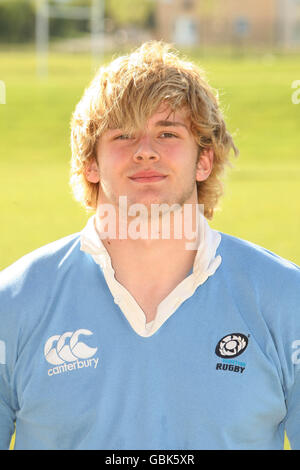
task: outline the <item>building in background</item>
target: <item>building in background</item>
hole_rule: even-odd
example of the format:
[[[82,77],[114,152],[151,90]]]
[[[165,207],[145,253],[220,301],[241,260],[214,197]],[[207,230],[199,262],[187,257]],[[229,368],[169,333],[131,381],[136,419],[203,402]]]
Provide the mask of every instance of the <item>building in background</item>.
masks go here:
[[[156,35],[158,39],[162,39],[180,46],[207,45],[242,45],[251,45],[267,47],[282,46],[289,48],[296,46],[300,48],[300,0],[193,0],[156,0],[156,20],[157,28]]]
[[[300,0],[277,0],[277,12],[280,19],[279,24],[279,37],[280,43],[284,46],[288,48],[300,46]]]

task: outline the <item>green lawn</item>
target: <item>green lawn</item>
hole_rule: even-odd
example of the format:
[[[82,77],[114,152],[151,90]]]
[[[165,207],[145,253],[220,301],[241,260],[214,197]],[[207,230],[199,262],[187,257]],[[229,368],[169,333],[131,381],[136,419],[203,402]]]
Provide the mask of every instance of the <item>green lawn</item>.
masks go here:
[[[291,104],[292,82],[300,77],[300,58],[296,56],[291,57],[253,56],[240,59],[207,55],[202,60],[197,56],[198,63],[206,70],[211,85],[219,89],[222,105],[227,118],[230,131],[236,135],[236,143],[240,150],[240,156],[234,163],[236,167],[227,174],[224,198],[211,226],[219,230],[257,243],[300,265],[300,219],[299,215],[300,203],[300,105]],[[35,55],[30,50],[19,52],[0,52],[0,78],[6,85],[6,105],[0,105],[0,153],[1,197],[0,201],[1,221],[0,270],[26,253],[44,244],[81,229],[89,216],[73,200],[68,184],[70,151],[69,142],[69,125],[71,114],[84,89],[92,78],[92,69],[89,56],[79,55],[51,55],[49,64],[50,74],[47,80],[37,79],[35,72]]]

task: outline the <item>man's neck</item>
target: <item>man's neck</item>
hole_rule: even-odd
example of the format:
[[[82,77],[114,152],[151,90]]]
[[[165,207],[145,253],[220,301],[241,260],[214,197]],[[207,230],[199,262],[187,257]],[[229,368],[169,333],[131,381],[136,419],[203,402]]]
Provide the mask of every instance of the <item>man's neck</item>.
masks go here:
[[[145,315],[147,323],[152,321],[156,316],[158,306],[188,275],[193,266],[195,258],[196,251],[186,250],[182,241],[174,240],[159,240],[154,241],[134,240],[103,240],[104,245],[110,254],[112,266],[115,272],[115,278],[135,299],[143,311]]]
[[[148,227],[148,232],[142,232],[145,238],[137,238],[129,227],[133,220],[126,219],[127,236],[124,236],[124,230],[122,230],[122,237],[118,232],[115,237],[109,236],[103,238],[104,231],[103,220],[96,213],[95,223],[96,229],[101,239],[111,258],[112,264],[117,277],[123,277],[127,272],[127,278],[132,277],[145,282],[155,283],[185,277],[192,268],[197,250],[197,243],[191,244],[191,235],[194,234],[194,242],[197,238],[197,228],[195,217],[189,221],[189,231],[184,225],[186,222],[183,217],[179,218],[173,214],[165,215],[151,225],[153,221],[149,220],[143,227]],[[119,227],[120,218],[117,218],[116,226]],[[150,230],[155,226],[155,230]]]

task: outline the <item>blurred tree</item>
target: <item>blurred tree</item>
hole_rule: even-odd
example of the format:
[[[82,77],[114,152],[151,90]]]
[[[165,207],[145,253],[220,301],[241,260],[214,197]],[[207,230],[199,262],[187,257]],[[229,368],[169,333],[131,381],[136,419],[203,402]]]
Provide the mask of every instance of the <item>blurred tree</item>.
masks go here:
[[[0,42],[25,42],[33,40],[35,32],[35,14],[31,3],[26,0],[19,0],[17,1],[0,3]]]
[[[0,42],[9,43],[33,42],[35,38],[35,26],[36,0],[2,0],[0,3]],[[89,20],[86,19],[78,20],[63,18],[49,18],[50,37],[62,37],[78,35],[78,32],[90,32],[90,27]],[[90,5],[90,0],[70,0],[67,5]],[[49,5],[54,4],[54,0],[48,0]]]
[[[0,42],[15,42],[17,43],[34,41],[35,37],[35,20],[36,0],[2,0],[0,3]],[[107,20],[111,20],[118,28],[127,25],[135,25],[140,27],[153,28],[155,21],[155,4],[156,0],[103,0],[105,8],[105,16]],[[84,19],[50,18],[50,37],[66,37],[75,36],[81,33],[90,31],[90,20]],[[61,5],[61,8],[68,8],[68,6],[90,6],[93,0],[68,0],[66,6]],[[55,3],[55,0],[48,0],[49,4]]]

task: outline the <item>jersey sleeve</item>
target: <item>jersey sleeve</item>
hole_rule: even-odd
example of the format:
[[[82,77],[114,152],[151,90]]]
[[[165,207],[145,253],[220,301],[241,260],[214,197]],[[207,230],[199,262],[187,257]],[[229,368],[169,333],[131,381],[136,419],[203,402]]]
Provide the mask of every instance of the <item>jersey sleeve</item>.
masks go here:
[[[58,266],[63,258],[65,263],[60,272],[72,265],[73,260],[74,248],[78,247],[79,254],[79,238],[77,233],[40,248],[28,254],[0,272],[0,449],[8,449],[17,423],[16,438],[17,442],[18,421],[22,407],[22,396],[24,384],[21,380],[28,369],[28,360],[34,361],[36,348],[40,342],[37,334],[36,344],[32,337],[40,321],[41,317],[46,310],[52,292],[49,287],[57,282]],[[29,359],[25,354],[30,349]],[[70,252],[70,258],[65,256]]]
[[[282,277],[281,284],[276,282],[276,273],[275,269],[272,280],[276,287],[273,291],[273,299],[269,298],[269,305],[274,308],[269,310],[271,318],[271,311],[276,313],[276,318],[273,319],[272,333],[274,336],[278,355],[280,359],[281,367],[283,378],[283,385],[286,405],[285,430],[292,450],[300,450],[300,267],[290,263],[285,276]]]
[[[257,318],[264,319],[261,327],[256,329],[256,333],[259,337],[260,344],[266,355],[270,357],[278,372],[278,376],[281,382],[286,411],[285,416],[280,428],[285,430],[292,450],[300,448],[300,270],[299,266],[264,249],[266,255],[262,258],[254,257],[254,267],[250,273],[254,286],[256,283],[255,294],[257,301]],[[265,325],[267,329],[267,335],[264,329]]]
[[[9,449],[10,442],[15,429],[16,403],[16,398],[17,394],[14,390],[13,380],[16,360],[17,356],[18,332],[18,328],[13,306],[11,282],[11,277],[15,280],[15,273],[8,268],[0,273],[0,449],[5,450]]]

